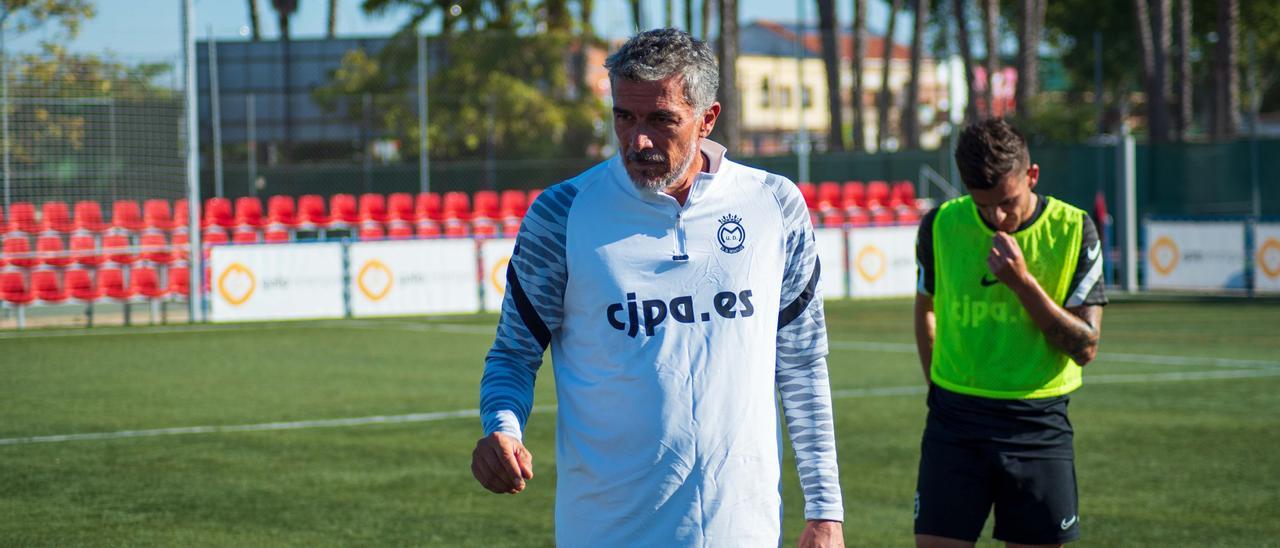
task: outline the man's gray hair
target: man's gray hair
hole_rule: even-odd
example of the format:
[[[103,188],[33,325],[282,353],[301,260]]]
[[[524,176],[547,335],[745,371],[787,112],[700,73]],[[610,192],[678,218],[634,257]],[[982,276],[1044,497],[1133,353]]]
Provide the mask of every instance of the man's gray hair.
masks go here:
[[[661,80],[679,73],[683,78],[685,99],[698,111],[703,111],[711,106],[715,101],[719,83],[718,63],[710,47],[704,42],[683,31],[668,28],[646,31],[631,38],[606,60],[605,64],[611,80],[624,79],[637,82],[649,82]]]

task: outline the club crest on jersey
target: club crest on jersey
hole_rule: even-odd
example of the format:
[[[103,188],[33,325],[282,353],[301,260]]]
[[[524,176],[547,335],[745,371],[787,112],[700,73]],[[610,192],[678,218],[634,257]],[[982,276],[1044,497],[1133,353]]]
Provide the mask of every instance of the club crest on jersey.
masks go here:
[[[745,242],[745,230],[741,224],[741,218],[733,214],[729,214],[719,219],[720,225],[716,235],[721,250],[726,253],[732,254],[737,253],[743,249]]]

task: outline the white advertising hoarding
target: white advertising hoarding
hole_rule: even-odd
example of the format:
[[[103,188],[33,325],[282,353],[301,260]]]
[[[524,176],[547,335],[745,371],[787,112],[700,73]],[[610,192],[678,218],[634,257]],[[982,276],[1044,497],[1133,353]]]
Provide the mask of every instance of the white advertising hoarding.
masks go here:
[[[484,295],[484,310],[491,312],[496,312],[500,311],[506,288],[506,274],[515,243],[514,239],[504,238],[483,241],[480,250],[482,268],[481,272]]]
[[[848,297],[846,282],[847,273],[845,257],[846,247],[845,238],[843,229],[835,228],[817,228],[815,232],[817,253],[821,264],[821,274],[819,282],[823,297],[831,299]]]
[[[1255,225],[1253,242],[1255,247],[1254,270],[1255,289],[1260,292],[1280,292],[1280,223],[1259,223]]]
[[[1144,224],[1146,237],[1144,260],[1147,289],[1211,290],[1245,289],[1245,236],[1244,223],[1220,221],[1202,222],[1148,221]]]
[[[916,286],[915,242],[917,227],[913,226],[879,227],[857,228],[850,231],[848,241],[849,275],[852,297],[882,297],[914,295]]]
[[[340,243],[319,243],[315,244],[279,244],[236,246],[215,246],[210,253],[211,320],[215,322],[315,318],[340,318],[344,315],[342,247]]]
[[[352,316],[356,317],[478,311],[480,307],[477,279],[477,261],[475,241],[470,239],[451,240],[388,241],[352,243],[349,247],[349,290]]]

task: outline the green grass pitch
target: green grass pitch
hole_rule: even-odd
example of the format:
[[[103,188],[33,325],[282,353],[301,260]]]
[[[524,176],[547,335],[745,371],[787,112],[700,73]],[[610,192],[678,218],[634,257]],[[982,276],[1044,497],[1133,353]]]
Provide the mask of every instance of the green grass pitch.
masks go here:
[[[32,437],[205,426],[246,425],[467,410],[476,407],[483,356],[492,339],[494,316],[205,326],[0,333],[0,546],[122,545],[319,546],[544,546],[553,544],[554,397],[551,367],[544,367],[526,440],[535,457],[535,477],[526,493],[516,496],[488,495],[469,475],[469,457],[480,426],[475,417],[275,430],[194,433],[30,443]],[[1280,535],[1280,311],[1276,304],[1126,302],[1106,308],[1101,358],[1087,367],[1085,385],[1072,400],[1081,501],[1082,546],[1273,546]],[[911,336],[909,301],[829,302],[830,362],[849,545],[910,546],[915,471],[925,408]],[[802,525],[802,503],[790,455],[784,464],[785,544],[793,545]]]

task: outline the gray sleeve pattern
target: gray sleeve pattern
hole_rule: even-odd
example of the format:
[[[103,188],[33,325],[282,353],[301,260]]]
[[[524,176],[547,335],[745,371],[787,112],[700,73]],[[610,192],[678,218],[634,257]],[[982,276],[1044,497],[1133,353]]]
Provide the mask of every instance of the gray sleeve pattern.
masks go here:
[[[508,266],[507,285],[495,341],[487,355],[480,385],[480,412],[485,435],[500,432],[520,439],[533,405],[535,379],[552,334],[560,327],[563,317],[563,298],[567,276],[565,238],[568,212],[578,189],[566,183],[554,186],[539,195],[526,214],[516,239],[516,246]]]
[[[781,296],[775,379],[780,395],[788,432],[796,457],[801,486],[804,494],[806,519],[843,521],[843,507],[836,452],[833,412],[826,358],[828,347],[821,294],[817,282],[820,272],[814,234],[803,199],[794,184],[780,177],[771,176],[769,181],[781,208],[786,230],[786,259]]]

